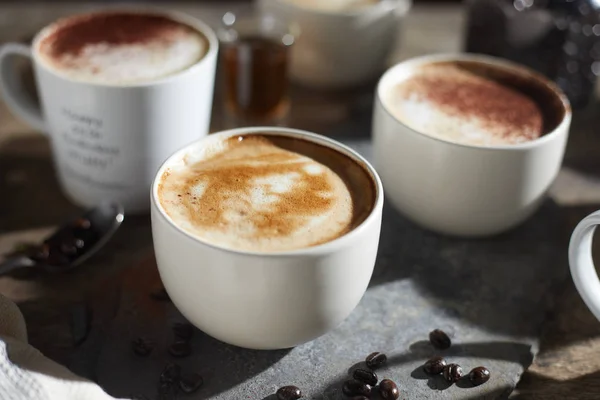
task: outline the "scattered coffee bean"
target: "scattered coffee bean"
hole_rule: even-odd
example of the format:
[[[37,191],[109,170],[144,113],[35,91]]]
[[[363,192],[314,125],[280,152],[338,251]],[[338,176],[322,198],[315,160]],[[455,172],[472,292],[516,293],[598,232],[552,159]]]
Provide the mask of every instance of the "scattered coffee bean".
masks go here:
[[[192,325],[188,323],[184,323],[178,322],[173,324],[172,329],[176,338],[181,340],[184,341],[190,341],[193,336],[194,331]]]
[[[276,395],[278,400],[297,400],[301,398],[302,397],[302,393],[300,389],[298,387],[290,385],[291,386],[284,386],[277,390]]]
[[[167,383],[172,384],[178,382],[180,378],[181,374],[181,368],[179,365],[172,363],[168,363],[163,370],[160,375],[159,380],[160,383]]]
[[[378,381],[378,377],[377,376],[373,371],[362,369],[356,369],[353,373],[353,378],[360,381],[372,386],[376,385]]]
[[[343,386],[342,391],[348,397],[352,396],[356,396],[360,395],[369,397],[371,393],[371,386],[355,379],[352,379],[345,382]]]
[[[470,371],[469,375],[469,379],[474,386],[477,386],[482,384],[486,382],[490,379],[490,371],[486,368],[482,366],[478,367],[477,367]]]
[[[145,338],[140,337],[135,339],[132,342],[132,349],[134,353],[138,356],[142,357],[146,357],[152,353],[153,349],[153,344]]]
[[[186,394],[190,394],[195,392],[203,385],[204,381],[201,375],[195,373],[193,374],[181,376],[179,383],[179,389]]]
[[[150,296],[153,300],[161,302],[170,302],[171,300],[168,294],[164,288],[162,289],[157,291],[150,294]]]
[[[384,400],[395,400],[399,398],[399,391],[397,387],[396,383],[389,379],[383,379],[379,385],[379,392],[381,396]]]
[[[450,383],[454,383],[461,379],[463,375],[463,371],[461,367],[457,364],[449,364],[444,367],[443,374],[445,380]]]
[[[447,334],[443,331],[439,329],[434,329],[436,330],[431,331],[429,335],[429,339],[432,345],[437,348],[442,350],[447,349],[451,346],[451,340]]]
[[[367,356],[366,361],[367,368],[368,367],[372,369],[376,369],[384,365],[387,361],[387,356],[383,353],[378,352],[374,352]]]
[[[82,229],[88,229],[91,227],[91,223],[90,220],[83,218],[78,218],[73,224],[74,227]]]
[[[170,355],[174,357],[181,358],[186,357],[190,355],[192,351],[190,343],[186,341],[176,341],[176,342],[169,346],[168,351]]]
[[[443,372],[444,368],[447,364],[445,360],[442,357],[436,356],[427,361],[424,365],[423,368],[426,373],[432,375],[437,375]]]

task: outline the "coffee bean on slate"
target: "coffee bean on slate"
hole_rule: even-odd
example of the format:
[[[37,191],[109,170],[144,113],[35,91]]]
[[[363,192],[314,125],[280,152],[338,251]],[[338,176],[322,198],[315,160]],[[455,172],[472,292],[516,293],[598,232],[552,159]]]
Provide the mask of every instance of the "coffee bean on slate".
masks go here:
[[[370,396],[371,392],[371,386],[363,382],[359,381],[355,379],[352,379],[345,382],[342,389],[343,393],[347,396],[358,396],[356,395]]]
[[[142,357],[146,357],[151,354],[154,348],[152,343],[146,339],[141,337],[137,338],[132,341],[132,349],[134,353],[138,356]]]
[[[161,302],[170,302],[171,300],[168,294],[164,288],[150,294],[150,296],[153,300]]]
[[[490,371],[486,368],[482,366],[474,368],[470,371],[469,375],[469,379],[474,386],[477,386],[482,384],[486,382],[490,379]]]
[[[374,352],[367,356],[367,357],[365,361],[367,366],[372,369],[376,369],[384,365],[387,361],[387,356],[383,353],[378,352]]]
[[[454,383],[461,379],[463,375],[463,371],[461,367],[457,364],[449,364],[444,367],[443,374],[445,380],[450,383]]]
[[[203,385],[204,381],[201,375],[196,373],[185,375],[181,376],[179,383],[179,387],[181,391],[187,394],[190,394],[195,392]]]
[[[379,392],[381,396],[384,400],[395,400],[399,398],[399,391],[397,387],[396,383],[389,379],[383,379],[379,385]]]
[[[172,363],[168,363],[163,370],[160,375],[159,380],[160,383],[167,383],[172,384],[178,382],[180,378],[181,374],[181,368],[179,365]]]
[[[181,340],[184,341],[189,341],[193,337],[193,333],[194,333],[192,325],[188,323],[187,323],[178,322],[173,324],[172,329],[176,338]]]
[[[373,371],[362,369],[356,369],[353,373],[353,378],[360,381],[372,386],[376,385],[378,381],[378,377],[377,376]]]
[[[445,360],[442,357],[436,356],[427,361],[424,365],[423,368],[426,373],[432,375],[437,375],[443,372],[444,368],[447,364]]]
[[[284,386],[277,390],[276,395],[278,400],[297,400],[301,398],[302,394],[301,390],[298,387],[291,385],[287,386]]]
[[[190,343],[186,341],[176,341],[176,342],[170,345],[168,349],[169,354],[174,357],[181,358],[186,357],[190,355],[192,351]]]
[[[435,347],[442,350],[447,349],[451,346],[451,340],[447,334],[443,331],[439,329],[436,329],[430,332],[429,337],[431,344]]]

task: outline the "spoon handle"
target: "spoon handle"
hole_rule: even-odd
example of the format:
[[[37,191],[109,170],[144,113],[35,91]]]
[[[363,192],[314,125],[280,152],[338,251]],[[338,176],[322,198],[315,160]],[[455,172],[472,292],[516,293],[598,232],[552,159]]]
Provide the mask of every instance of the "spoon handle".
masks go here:
[[[32,260],[26,257],[17,257],[8,259],[0,264],[0,275],[3,275],[14,270],[26,267],[31,267],[35,264]]]

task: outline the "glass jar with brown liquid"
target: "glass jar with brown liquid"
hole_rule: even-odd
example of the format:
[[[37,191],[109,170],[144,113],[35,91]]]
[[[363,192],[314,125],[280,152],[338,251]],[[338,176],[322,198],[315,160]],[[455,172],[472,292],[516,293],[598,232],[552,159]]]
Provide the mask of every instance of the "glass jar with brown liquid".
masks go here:
[[[283,125],[291,107],[288,92],[288,68],[289,48],[294,44],[296,33],[291,25],[267,14],[236,15],[228,13],[223,16],[223,27],[219,33],[221,44],[221,72],[223,76],[223,92],[226,126],[231,127],[249,125]]]

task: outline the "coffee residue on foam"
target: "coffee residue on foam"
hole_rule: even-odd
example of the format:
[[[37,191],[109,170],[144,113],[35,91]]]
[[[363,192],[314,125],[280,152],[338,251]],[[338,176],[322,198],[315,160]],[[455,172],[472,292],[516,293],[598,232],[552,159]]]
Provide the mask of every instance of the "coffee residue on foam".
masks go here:
[[[542,136],[544,126],[542,113],[539,107],[533,100],[513,89],[492,80],[472,73],[462,68],[449,65],[438,66],[432,65],[423,68],[396,86],[392,94],[392,109],[398,113],[398,118],[413,128],[423,133],[466,144],[489,145],[522,143]]]
[[[283,251],[313,246],[338,238],[353,228],[353,205],[351,193],[343,180],[328,167],[300,154],[280,148],[261,135],[229,138],[221,151],[195,163],[167,171],[159,187],[159,197],[164,208],[177,225],[202,239],[214,244],[241,250],[266,251]]]
[[[50,33],[40,41],[38,49],[49,64],[75,78],[94,81],[100,80],[125,82],[164,77],[177,72],[198,62],[205,54],[208,47],[207,41],[202,34],[188,25],[158,14],[127,12],[106,12],[89,14],[73,17],[57,22]]]

